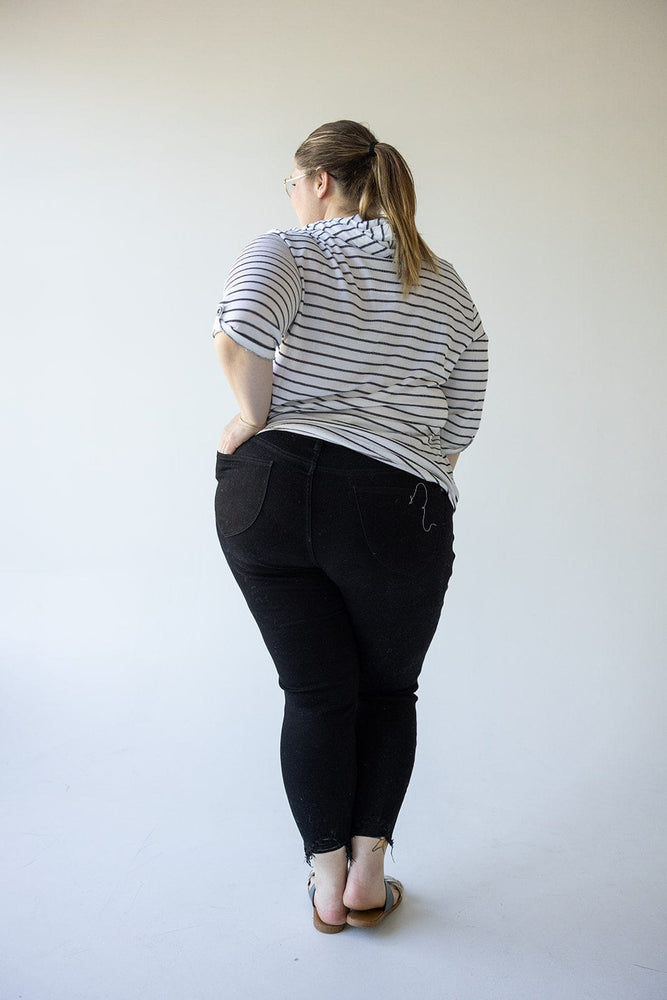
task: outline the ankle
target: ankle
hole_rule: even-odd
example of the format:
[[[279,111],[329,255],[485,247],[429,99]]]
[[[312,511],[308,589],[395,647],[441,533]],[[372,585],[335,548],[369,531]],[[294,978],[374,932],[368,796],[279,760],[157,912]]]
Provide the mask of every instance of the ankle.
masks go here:
[[[331,889],[344,886],[347,877],[348,867],[347,849],[343,847],[334,851],[320,854],[313,854],[311,858],[311,864],[318,883],[323,889],[325,885]]]
[[[350,865],[369,873],[384,872],[384,857],[388,844],[387,837],[380,837],[354,836],[351,842],[351,860]]]

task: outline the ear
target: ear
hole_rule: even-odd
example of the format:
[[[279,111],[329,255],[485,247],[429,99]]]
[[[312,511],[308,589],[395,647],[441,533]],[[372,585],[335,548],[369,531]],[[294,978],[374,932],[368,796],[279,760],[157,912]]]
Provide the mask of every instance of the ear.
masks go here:
[[[315,178],[315,193],[318,198],[321,199],[332,193],[332,179],[327,171],[320,171]]]

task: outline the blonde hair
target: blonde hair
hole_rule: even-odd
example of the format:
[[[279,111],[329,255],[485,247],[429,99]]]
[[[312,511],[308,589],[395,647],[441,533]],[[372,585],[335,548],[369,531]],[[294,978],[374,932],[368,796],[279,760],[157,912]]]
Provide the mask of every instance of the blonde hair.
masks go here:
[[[389,144],[379,142],[365,125],[349,120],[341,120],[322,125],[311,133],[296,150],[295,161],[299,168],[309,174],[324,171],[328,172],[338,184],[343,198],[355,206],[355,210],[365,220],[384,216],[390,224],[396,243],[395,260],[398,277],[401,281],[404,297],[420,283],[420,273],[423,262],[437,272],[437,259],[417,231],[415,223],[416,197],[413,177],[406,162],[398,151]]]

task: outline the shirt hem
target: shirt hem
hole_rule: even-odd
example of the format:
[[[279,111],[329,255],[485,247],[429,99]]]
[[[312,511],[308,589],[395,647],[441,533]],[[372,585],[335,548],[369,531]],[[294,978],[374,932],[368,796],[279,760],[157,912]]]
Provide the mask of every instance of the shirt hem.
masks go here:
[[[330,443],[346,447],[427,481],[434,482],[445,490],[455,510],[459,497],[458,489],[453,479],[448,476],[445,471],[438,468],[439,476],[425,466],[423,458],[418,451],[409,450],[409,457],[402,461],[399,456],[394,455],[390,456],[382,452],[383,440],[377,433],[373,435],[378,445],[377,451],[370,447],[361,447],[358,441],[350,439],[344,430],[324,423],[305,421],[301,418],[279,417],[269,421],[259,434],[274,430],[282,430],[317,438]],[[392,439],[387,439],[387,445],[396,445]],[[363,428],[357,428],[364,434],[369,435]]]

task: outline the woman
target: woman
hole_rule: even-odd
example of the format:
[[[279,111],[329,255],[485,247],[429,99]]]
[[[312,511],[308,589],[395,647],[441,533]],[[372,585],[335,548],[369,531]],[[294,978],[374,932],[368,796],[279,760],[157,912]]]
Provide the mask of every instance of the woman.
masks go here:
[[[377,924],[402,901],[402,885],[384,877],[384,855],[411,776],[416,746],[416,694],[421,666],[437,625],[453,562],[452,514],[458,497],[452,473],[458,454],[471,443],[479,424],[486,382],[487,339],[474,305],[452,266],[434,256],[415,229],[415,189],[408,165],[392,146],[379,142],[363,124],[340,120],[317,128],[296,150],[293,171],[284,183],[301,228],[259,236],[239,257],[227,281],[213,330],[216,351],[240,409],[222,433],[217,462],[216,522],[221,547],[274,660],[286,699],[280,759],[286,792],[313,871],[309,883],[315,928],[326,933]]]

